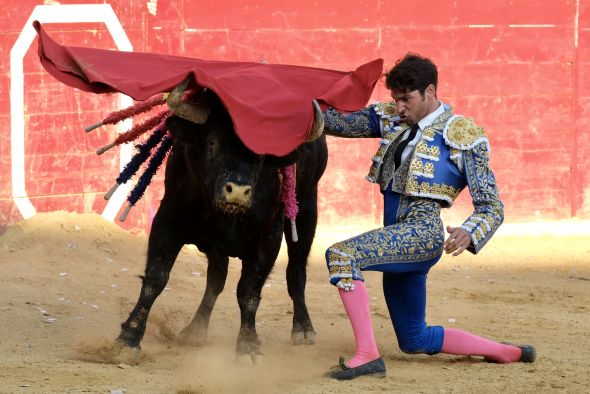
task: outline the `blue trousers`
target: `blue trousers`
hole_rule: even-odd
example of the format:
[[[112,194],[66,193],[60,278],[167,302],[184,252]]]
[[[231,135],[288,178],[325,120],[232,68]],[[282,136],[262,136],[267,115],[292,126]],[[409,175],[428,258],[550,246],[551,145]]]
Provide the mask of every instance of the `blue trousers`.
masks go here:
[[[434,200],[407,197],[389,190],[384,193],[384,227],[335,244],[328,249],[326,256],[329,265],[336,259],[352,262],[352,279],[364,280],[361,271],[383,271],[383,292],[400,349],[407,353],[418,353],[435,354],[441,351],[444,334],[443,326],[428,326],[425,319],[426,299],[426,282],[428,270],[442,257],[444,241],[443,227],[440,218],[440,205]]]

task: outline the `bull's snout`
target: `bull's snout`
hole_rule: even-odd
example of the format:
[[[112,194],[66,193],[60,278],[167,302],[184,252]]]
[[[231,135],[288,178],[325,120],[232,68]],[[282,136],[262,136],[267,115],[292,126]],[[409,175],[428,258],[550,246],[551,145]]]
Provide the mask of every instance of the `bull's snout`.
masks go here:
[[[251,206],[252,192],[252,187],[248,185],[240,185],[233,182],[228,182],[224,185],[223,192],[223,197],[226,203],[231,204],[235,204],[241,207],[245,208]]]

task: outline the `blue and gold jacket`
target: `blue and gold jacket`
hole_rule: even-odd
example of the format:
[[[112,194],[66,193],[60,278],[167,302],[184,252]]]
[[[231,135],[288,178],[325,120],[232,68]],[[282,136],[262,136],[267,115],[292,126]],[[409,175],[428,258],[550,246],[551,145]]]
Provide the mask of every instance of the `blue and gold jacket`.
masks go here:
[[[380,146],[372,159],[372,163],[366,179],[373,183],[379,183],[383,191],[390,186],[393,191],[410,196],[435,199],[444,207],[450,207],[465,186],[469,187],[475,211],[461,226],[471,235],[472,244],[467,250],[477,254],[489,240],[503,221],[503,205],[500,201],[494,175],[489,166],[489,143],[483,128],[476,125],[472,119],[453,114],[449,106],[445,106],[444,112],[435,119],[431,125],[425,127],[414,150],[397,168],[393,168],[393,154],[401,137],[409,126],[400,122],[394,102],[374,104],[360,111],[349,114],[343,114],[329,108],[324,114],[325,134],[350,138],[381,137]]]

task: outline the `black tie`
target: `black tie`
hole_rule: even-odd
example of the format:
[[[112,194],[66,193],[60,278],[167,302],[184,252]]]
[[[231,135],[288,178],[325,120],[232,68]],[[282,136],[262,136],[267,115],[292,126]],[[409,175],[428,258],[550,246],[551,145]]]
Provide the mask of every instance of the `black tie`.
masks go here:
[[[418,124],[415,124],[411,129],[408,137],[400,142],[395,152],[394,156],[394,160],[395,170],[399,168],[403,152],[408,144],[410,142],[414,139],[416,135],[419,128]]]

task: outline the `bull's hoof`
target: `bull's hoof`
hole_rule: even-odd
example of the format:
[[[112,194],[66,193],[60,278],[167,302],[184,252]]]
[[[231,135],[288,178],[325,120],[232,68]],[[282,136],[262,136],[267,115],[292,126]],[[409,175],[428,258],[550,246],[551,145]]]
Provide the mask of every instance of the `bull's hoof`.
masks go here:
[[[293,331],[291,335],[291,341],[292,345],[311,345],[316,343],[316,335],[315,331],[311,330],[307,330],[303,331]]]
[[[208,336],[207,333],[207,329],[203,329],[189,325],[180,332],[179,339],[180,344],[201,347],[206,345]]]
[[[252,352],[249,354],[238,354],[236,357],[236,364],[239,366],[246,367],[259,366],[263,365],[263,358],[261,354],[256,352]]]
[[[236,348],[236,352],[238,356],[245,355],[258,354],[260,353],[259,349],[261,344],[260,340],[256,337],[250,337],[246,338],[238,338]]]
[[[100,336],[98,337],[82,338],[73,345],[79,359],[86,361],[110,364],[120,364],[135,365],[139,363],[141,356],[141,351],[139,347],[131,347],[119,339],[114,340]]]
[[[137,365],[141,358],[142,354],[140,346],[132,347],[127,344],[119,338],[116,339],[109,351],[110,355],[109,359],[110,363],[116,364],[120,364]]]

